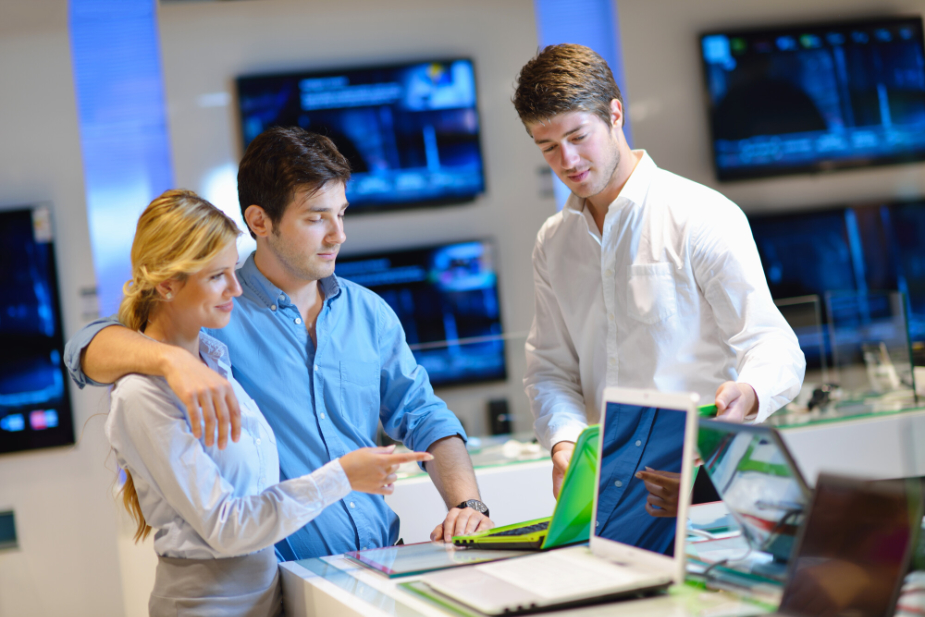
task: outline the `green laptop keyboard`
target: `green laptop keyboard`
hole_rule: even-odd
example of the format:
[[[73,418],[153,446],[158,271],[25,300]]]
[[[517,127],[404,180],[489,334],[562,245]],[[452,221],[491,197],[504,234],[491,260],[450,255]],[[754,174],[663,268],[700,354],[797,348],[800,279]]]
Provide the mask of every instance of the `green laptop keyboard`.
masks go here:
[[[494,533],[492,537],[505,536],[521,536],[536,532],[547,530],[550,521],[544,521],[540,523],[507,530]]]

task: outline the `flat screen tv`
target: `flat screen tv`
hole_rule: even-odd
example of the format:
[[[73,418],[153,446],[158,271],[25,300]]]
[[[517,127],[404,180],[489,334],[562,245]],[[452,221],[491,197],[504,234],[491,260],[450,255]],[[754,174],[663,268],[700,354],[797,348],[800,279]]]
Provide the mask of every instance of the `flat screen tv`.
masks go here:
[[[63,340],[54,251],[49,210],[45,207],[0,210],[0,348],[3,352],[0,356],[0,454],[74,443],[72,413],[63,360]]]
[[[925,238],[925,200],[875,203],[780,213],[750,215],[749,219],[771,293],[775,300],[817,294],[823,302],[827,292],[871,292],[897,290],[904,292],[908,300],[908,327],[911,341],[925,341]],[[817,348],[802,343],[813,339],[813,331],[797,332],[811,367],[816,363]],[[851,311],[852,307],[833,303],[830,309]]]
[[[920,15],[746,30],[733,29],[701,35],[701,50],[705,73],[715,169],[720,181],[925,160],[925,53]]]
[[[376,67],[302,72],[272,75],[243,76],[237,79],[237,92],[243,141],[245,147],[260,133],[271,126],[297,126],[330,137],[349,161],[354,172],[346,190],[352,213],[471,201],[485,190],[474,69],[470,59],[452,59]]]
[[[507,379],[505,353],[493,245],[490,241],[480,240],[416,249],[338,258],[335,272],[337,276],[362,285],[379,294],[397,314],[404,329],[407,341],[418,363],[425,368],[434,387]]]

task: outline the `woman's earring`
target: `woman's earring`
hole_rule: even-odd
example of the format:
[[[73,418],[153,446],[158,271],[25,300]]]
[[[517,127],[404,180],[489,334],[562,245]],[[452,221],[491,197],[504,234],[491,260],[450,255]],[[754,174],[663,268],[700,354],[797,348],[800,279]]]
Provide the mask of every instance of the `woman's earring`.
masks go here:
[[[166,292],[165,297],[167,300],[171,300],[172,298],[172,292],[168,292],[170,291]]]

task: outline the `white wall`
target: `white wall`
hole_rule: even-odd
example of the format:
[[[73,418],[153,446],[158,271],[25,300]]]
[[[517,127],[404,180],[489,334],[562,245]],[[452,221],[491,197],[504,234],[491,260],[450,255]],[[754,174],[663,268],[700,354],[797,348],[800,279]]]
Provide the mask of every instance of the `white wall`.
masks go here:
[[[698,38],[698,33],[730,27],[745,27],[868,17],[872,15],[922,15],[925,11],[925,0],[781,0],[761,2],[734,0],[617,0],[630,105],[629,112],[636,147],[645,147],[661,167],[720,190],[748,212],[925,195],[925,163],[846,171],[719,184],[714,178],[708,134],[708,124]]]
[[[556,211],[553,198],[540,196],[537,170],[544,162],[525,133],[510,102],[514,77],[521,66],[537,49],[532,0],[494,0],[450,1],[402,0],[385,3],[372,0],[304,1],[267,0],[257,2],[172,4],[161,7],[160,17],[163,63],[177,184],[210,196],[207,179],[218,169],[235,170],[242,153],[233,96],[234,80],[237,75],[457,56],[473,57],[475,63],[488,191],[476,204],[373,215],[347,216],[345,254],[424,245],[450,240],[495,237],[499,253],[502,315],[507,332],[525,332],[531,323],[533,290],[530,257],[535,234],[544,219]],[[532,431],[532,422],[521,383],[524,367],[522,338],[508,344],[509,382],[439,390],[473,435],[486,432],[486,401],[496,397],[507,397],[515,413],[517,430]],[[224,92],[231,95],[226,106],[202,107],[205,95]],[[222,207],[238,210],[233,184],[224,201]]]
[[[99,390],[88,394],[72,388],[76,429],[81,438],[76,446],[0,456],[0,510],[14,509],[20,549],[0,551],[0,616],[62,615],[96,617],[124,614],[115,536],[115,507],[109,493],[113,477],[108,445],[102,433],[102,419],[90,416],[106,409]],[[30,6],[0,6],[0,202],[0,208],[43,202],[50,204],[55,222],[57,258],[66,336],[73,333],[82,325],[78,289],[94,285],[84,198],[84,190],[66,16],[66,0],[40,0]]]

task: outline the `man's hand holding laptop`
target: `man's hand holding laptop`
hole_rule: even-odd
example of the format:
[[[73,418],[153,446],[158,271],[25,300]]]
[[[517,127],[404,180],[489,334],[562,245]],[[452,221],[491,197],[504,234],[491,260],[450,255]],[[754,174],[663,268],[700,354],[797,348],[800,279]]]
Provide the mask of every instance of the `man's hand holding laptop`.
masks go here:
[[[645,504],[646,511],[651,515],[657,517],[676,517],[680,490],[680,478],[679,474],[651,469],[647,467],[645,471],[641,471],[636,474],[637,478],[643,480],[649,495]],[[743,422],[746,418],[756,416],[758,409],[758,401],[754,390],[749,384],[727,381],[718,388],[715,397],[718,419],[729,422]],[[694,465],[701,464],[698,458]]]
[[[552,480],[554,497],[558,499],[562,484],[572,455],[575,447],[575,442],[569,441],[561,441],[552,446],[551,453],[551,457],[553,465],[553,475]]]
[[[754,418],[758,413],[758,400],[755,390],[750,384],[727,381],[720,385],[716,392],[715,399],[718,419],[729,422],[742,422],[748,418]]]

